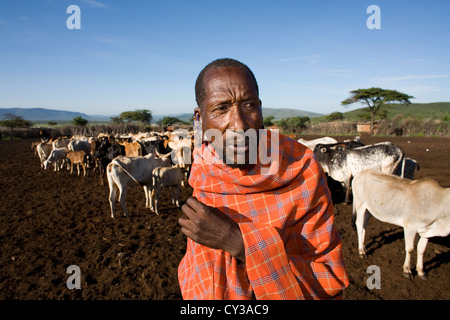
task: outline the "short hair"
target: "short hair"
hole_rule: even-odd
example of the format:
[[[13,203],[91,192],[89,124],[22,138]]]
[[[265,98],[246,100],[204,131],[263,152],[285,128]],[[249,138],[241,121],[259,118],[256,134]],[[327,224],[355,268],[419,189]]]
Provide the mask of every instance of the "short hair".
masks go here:
[[[249,67],[243,63],[234,59],[226,58],[222,58],[213,61],[206,65],[203,69],[199,74],[196,81],[195,86],[195,91],[196,101],[199,108],[202,108],[204,101],[206,97],[206,93],[204,83],[204,78],[207,71],[224,67],[233,67],[238,68],[245,71],[249,73],[255,85],[257,94],[259,95],[259,91],[257,82],[255,77],[253,73]]]

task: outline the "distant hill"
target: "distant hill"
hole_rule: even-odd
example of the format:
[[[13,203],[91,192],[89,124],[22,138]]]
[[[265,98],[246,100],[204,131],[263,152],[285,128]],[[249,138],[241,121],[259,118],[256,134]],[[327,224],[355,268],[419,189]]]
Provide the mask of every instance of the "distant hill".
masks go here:
[[[402,118],[407,118],[407,117],[423,119],[441,119],[445,116],[450,114],[450,102],[437,102],[435,103],[412,103],[408,105],[400,104],[393,104],[385,108],[387,111],[387,118],[391,120],[398,115],[402,115]],[[356,121],[360,120],[358,115],[364,112],[365,107],[347,112],[343,112],[345,119],[349,121]],[[343,106],[342,111],[346,111]]]
[[[313,117],[322,116],[322,114],[311,112],[300,110],[284,108],[277,109],[275,108],[262,108],[263,113],[263,117],[274,116],[276,120],[287,118],[295,116],[306,116]],[[157,115],[153,114],[153,122],[156,122],[166,116],[170,116],[175,117],[183,121],[191,121],[193,116],[193,111],[192,113],[174,114],[161,115]]]
[[[0,108],[0,119],[5,114],[12,114],[23,117],[24,119],[34,121],[66,121],[71,120],[75,117],[80,116],[90,121],[109,121],[111,116],[93,115],[88,115],[84,113],[67,111],[42,108]]]
[[[278,109],[274,108],[262,108],[264,118],[265,117],[270,116],[274,116],[276,120],[297,116],[306,117],[304,116],[313,117],[322,116],[323,114],[312,112],[294,109],[282,108]]]
[[[114,115],[89,115],[84,113],[60,110],[41,108],[0,108],[0,118],[2,118],[4,114],[12,114],[23,117],[24,119],[36,122],[57,121],[70,121],[75,117],[80,116],[90,121],[110,121],[110,117]],[[282,109],[268,108],[263,108],[263,116],[266,117],[271,115],[278,119],[286,118],[294,116],[306,116],[313,117],[320,116],[321,114],[299,110],[283,108]],[[178,117],[181,120],[190,122],[192,120],[193,112],[191,113],[168,114],[164,115],[152,114],[153,118],[152,122],[156,123],[159,120],[166,116]]]

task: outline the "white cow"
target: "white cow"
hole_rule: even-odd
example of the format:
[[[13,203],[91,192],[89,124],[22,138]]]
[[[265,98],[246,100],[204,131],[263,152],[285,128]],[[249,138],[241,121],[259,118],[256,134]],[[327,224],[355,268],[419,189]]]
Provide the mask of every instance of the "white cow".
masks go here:
[[[180,185],[184,186],[183,180],[184,176],[183,169],[177,166],[172,167],[158,167],[154,169],[152,173],[153,177],[153,190],[151,200],[152,201],[151,208],[158,215],[158,207],[159,197],[162,190],[167,187],[172,187],[172,204],[179,206],[179,201]]]
[[[62,138],[60,137],[58,138],[52,142],[53,149],[65,148],[68,152],[69,150],[68,146],[71,140],[70,140],[66,138]]]
[[[40,159],[41,167],[41,168],[45,168],[44,161],[49,157],[51,152],[53,148],[51,143],[44,142],[40,142],[36,147],[37,152]]]
[[[338,142],[334,138],[328,137],[322,137],[320,138],[319,138],[311,140],[307,140],[301,139],[303,138],[298,139],[298,142],[306,146],[311,150],[315,150],[314,149],[317,144],[334,144]]]
[[[416,270],[420,278],[425,279],[425,274],[423,270],[423,256],[429,237],[444,236],[450,235],[450,188],[442,188],[433,179],[415,180],[403,179],[397,176],[378,172],[374,170],[367,170],[355,177],[352,182],[353,196],[353,221],[357,228],[359,253],[362,258],[366,255],[364,244],[365,231],[370,214],[381,221],[400,226],[404,228],[406,256],[403,267],[403,272],[406,277],[411,277],[410,260],[414,247],[415,234],[418,233],[420,238],[417,245],[417,261]]]
[[[172,162],[182,168],[189,167],[192,163],[192,159],[193,141],[189,138],[184,139],[179,139],[175,141],[171,141],[167,144],[172,150]]]
[[[69,151],[83,151],[88,155],[90,155],[91,151],[91,145],[89,141],[87,140],[74,139],[69,142],[68,147]]]
[[[153,154],[149,154],[142,157],[135,157],[119,156],[115,158],[107,165],[107,176],[109,187],[109,201],[111,209],[111,217],[115,218],[115,202],[117,198],[117,192],[119,197],[119,201],[126,216],[128,216],[128,212],[125,205],[125,199],[128,185],[133,182],[143,186],[146,198],[146,207],[151,208],[151,202],[152,172],[154,168],[162,166],[170,166],[170,154],[162,157],[157,157]]]
[[[62,168],[66,159],[67,150],[63,147],[64,148],[60,148],[54,149],[52,150],[49,156],[44,162],[44,169],[47,169],[49,164],[52,163],[54,166],[54,171],[59,171],[60,168]]]

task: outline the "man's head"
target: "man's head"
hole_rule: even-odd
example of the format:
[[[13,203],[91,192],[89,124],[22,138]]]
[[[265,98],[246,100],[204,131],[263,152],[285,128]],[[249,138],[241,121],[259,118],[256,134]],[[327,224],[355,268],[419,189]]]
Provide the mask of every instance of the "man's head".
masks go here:
[[[250,145],[248,137],[244,147],[239,147],[239,141],[230,146],[226,138],[236,132],[241,132],[237,136],[237,140],[241,139],[244,132],[254,132],[257,136],[258,131],[263,125],[263,120],[257,82],[252,72],[247,66],[240,62],[232,59],[220,59],[214,61],[205,67],[200,73],[196,82],[196,98],[198,106],[195,111],[199,114],[202,120],[202,128],[204,133],[210,129],[214,129],[222,134],[221,141],[215,141],[213,144],[220,156],[226,159],[225,163],[232,167],[244,168],[248,166],[250,162],[250,154],[251,148],[255,149],[255,145]],[[220,146],[227,146],[230,152],[235,155],[231,158],[226,156],[227,147],[221,150]],[[243,158],[245,156],[245,161],[237,160]]]

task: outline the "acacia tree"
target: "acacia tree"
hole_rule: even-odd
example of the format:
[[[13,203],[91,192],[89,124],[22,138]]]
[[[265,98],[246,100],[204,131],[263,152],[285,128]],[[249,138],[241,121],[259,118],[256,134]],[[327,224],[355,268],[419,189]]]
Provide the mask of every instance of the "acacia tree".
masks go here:
[[[12,114],[4,114],[3,116],[3,120],[0,120],[0,127],[6,127],[10,129],[10,138],[12,141],[13,135],[13,129],[16,128],[29,128],[33,126],[33,122],[24,119],[23,117]]]
[[[409,99],[413,99],[414,97],[394,90],[384,89],[374,87],[366,89],[359,89],[351,91],[351,96],[345,100],[341,102],[342,105],[347,106],[354,103],[361,103],[366,104],[368,108],[371,115],[370,130],[370,134],[373,135],[373,127],[375,118],[379,112],[383,107],[392,103],[397,103],[410,104]]]
[[[134,121],[136,122],[140,122],[144,124],[148,124],[151,122],[152,118],[152,114],[150,110],[144,109],[140,109],[142,110],[128,111],[122,112],[117,119],[112,119],[112,121],[120,122],[121,121],[126,121],[130,122]]]

